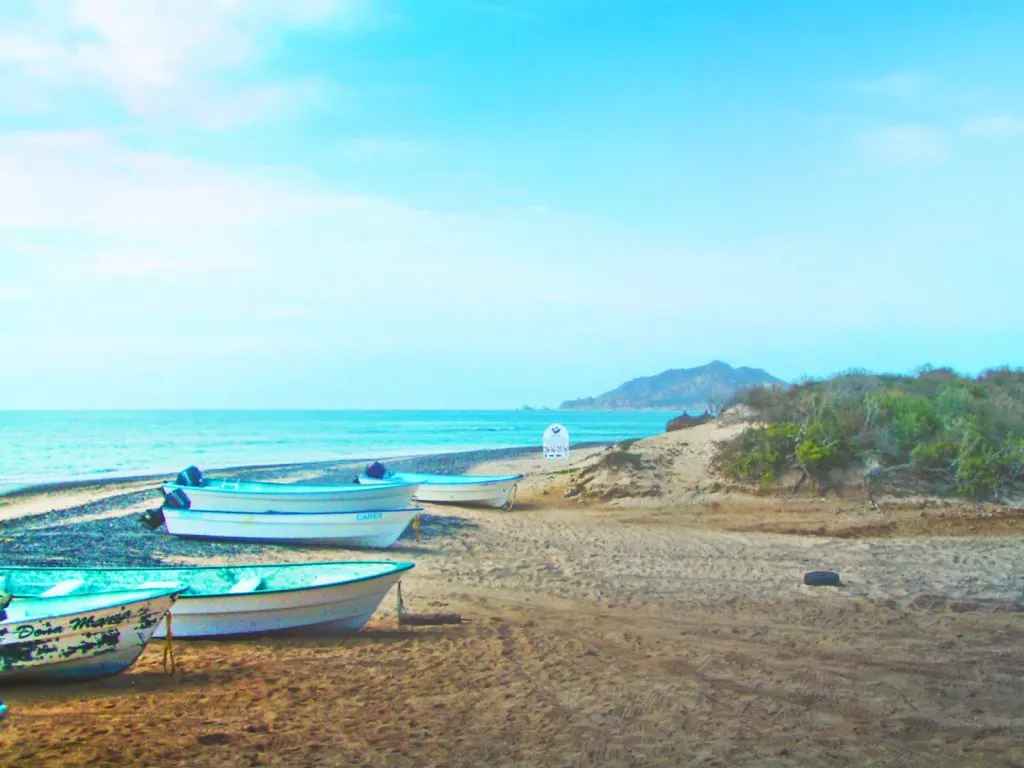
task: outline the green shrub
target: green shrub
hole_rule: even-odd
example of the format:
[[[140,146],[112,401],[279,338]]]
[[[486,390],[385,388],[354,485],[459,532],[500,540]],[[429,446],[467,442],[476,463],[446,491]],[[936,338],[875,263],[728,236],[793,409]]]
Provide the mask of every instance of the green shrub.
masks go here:
[[[918,443],[932,436],[940,426],[933,403],[925,397],[897,390],[888,390],[871,395],[875,421],[886,424],[889,435],[899,452],[908,454]]]
[[[769,485],[774,482],[776,478],[792,461],[800,431],[799,425],[788,422],[749,430],[740,434],[736,440],[729,444],[732,447],[719,453],[718,464],[728,477],[738,480]]]
[[[809,469],[823,469],[829,462],[833,455],[832,449],[824,446],[812,439],[807,439],[800,443],[797,447],[795,455],[798,462],[803,466]]]
[[[975,378],[960,376],[950,369],[922,368],[916,376],[874,375],[850,371],[826,380],[805,382],[787,387],[763,387],[740,392],[734,400],[755,409],[764,427],[747,431],[721,447],[716,460],[720,470],[733,479],[770,484],[790,469],[800,469],[819,481],[829,470],[871,463],[886,466],[908,466],[920,473],[944,475],[952,480],[958,494],[984,499],[1024,487],[1024,370],[1003,368],[989,370]]]
[[[983,498],[994,495],[997,491],[999,478],[999,456],[980,435],[971,435],[966,439],[958,457],[955,461],[955,477],[956,487],[963,495],[976,498]]]
[[[916,467],[923,469],[939,469],[949,467],[958,455],[959,449],[957,445],[949,440],[940,439],[932,442],[923,442],[916,445],[910,452],[910,462]]]

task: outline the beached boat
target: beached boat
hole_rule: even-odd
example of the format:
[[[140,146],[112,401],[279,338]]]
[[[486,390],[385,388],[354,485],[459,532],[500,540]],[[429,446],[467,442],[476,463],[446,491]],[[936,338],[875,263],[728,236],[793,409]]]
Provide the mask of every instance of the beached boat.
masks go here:
[[[113,675],[133,665],[181,590],[180,586],[103,592],[93,594],[46,597],[14,598],[5,609],[6,618],[0,621],[0,681],[35,680],[81,680]]]
[[[487,475],[477,476],[398,472],[391,472],[376,462],[358,477],[360,484],[371,485],[397,482],[416,484],[415,499],[421,503],[440,503],[482,506],[497,508],[511,507],[518,483],[524,478],[522,474],[501,476]]]
[[[360,630],[371,617],[387,593],[414,564],[407,562],[334,562],[269,565],[136,568],[52,568],[14,567],[0,569],[0,587],[10,594],[32,596],[55,590],[77,595],[117,589],[179,586],[183,591],[171,610],[173,637],[206,637],[315,628],[319,630]],[[154,634],[158,638],[165,635],[165,622],[161,621]]]
[[[384,509],[370,511],[299,513],[213,511],[175,508],[164,505],[163,515],[167,530],[171,534],[186,537],[263,541],[299,544],[333,544],[356,547],[387,548],[396,542],[422,508]]]
[[[417,484],[410,482],[389,482],[376,487],[357,484],[332,485],[289,484],[223,479],[207,479],[200,476],[198,484],[192,485],[177,482],[164,484],[165,506],[180,504],[192,510],[231,513],[325,513],[364,512],[399,509],[408,505],[414,497]]]

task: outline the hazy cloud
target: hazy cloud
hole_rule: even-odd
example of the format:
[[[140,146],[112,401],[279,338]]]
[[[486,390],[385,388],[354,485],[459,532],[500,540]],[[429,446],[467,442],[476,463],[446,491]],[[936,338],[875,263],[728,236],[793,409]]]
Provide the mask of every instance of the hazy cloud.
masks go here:
[[[857,138],[860,148],[870,160],[889,166],[921,170],[934,168],[943,164],[949,158],[951,142],[949,135],[944,131],[927,125],[913,124],[901,124],[888,126],[862,134]]]
[[[1024,117],[1009,115],[996,115],[992,116],[978,117],[967,120],[963,126],[964,131],[970,135],[987,138],[997,138],[1018,135],[1024,133]]]
[[[890,73],[874,79],[857,82],[851,85],[851,89],[856,92],[867,95],[897,98],[905,98],[917,95],[928,90],[934,86],[934,81],[932,77],[924,73],[913,71],[902,71]]]
[[[5,22],[0,33],[0,73],[17,102],[38,108],[45,93],[56,103],[69,89],[87,87],[102,89],[134,114],[162,117],[175,115],[220,127],[258,119],[317,101],[320,86],[309,81],[236,84],[226,80],[229,75],[257,63],[271,46],[272,37],[284,30],[329,24],[352,26],[370,17],[370,4],[361,0],[291,0],[286,3],[267,0],[177,0],[173,2],[138,2],[134,0],[71,0],[38,6],[29,17]],[[20,92],[36,94],[33,101]]]
[[[350,160],[383,160],[406,159],[421,156],[427,151],[420,142],[402,139],[380,137],[376,138],[365,137],[363,138],[351,138],[340,140],[336,145],[336,150],[339,155]]]

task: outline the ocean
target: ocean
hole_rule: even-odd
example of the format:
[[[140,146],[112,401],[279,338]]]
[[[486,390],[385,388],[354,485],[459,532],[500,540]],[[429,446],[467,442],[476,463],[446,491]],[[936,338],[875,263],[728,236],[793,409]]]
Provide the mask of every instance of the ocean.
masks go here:
[[[0,493],[44,483],[175,473],[192,463],[205,469],[224,467],[355,459],[540,445],[545,427],[556,422],[568,428],[571,443],[620,440],[660,434],[674,413],[662,411],[589,412],[585,411],[257,411],[225,410],[163,411],[0,411]]]

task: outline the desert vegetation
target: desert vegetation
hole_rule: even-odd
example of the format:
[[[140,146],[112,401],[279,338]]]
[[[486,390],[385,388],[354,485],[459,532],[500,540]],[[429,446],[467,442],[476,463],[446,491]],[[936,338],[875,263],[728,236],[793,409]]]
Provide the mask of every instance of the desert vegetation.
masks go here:
[[[722,445],[714,462],[719,471],[733,480],[770,486],[790,475],[797,477],[797,486],[808,480],[827,490],[841,470],[863,469],[868,483],[898,474],[936,493],[995,500],[1024,491],[1024,369],[991,369],[976,377],[961,376],[949,369],[924,368],[914,376],[881,375],[853,372],[785,387],[756,387],[736,394],[729,405],[745,405],[756,415],[757,425]]]
[[[692,416],[684,412],[683,414],[670,420],[667,424],[666,429],[668,432],[689,428],[703,424],[713,420],[717,412],[707,408],[701,416]]]

